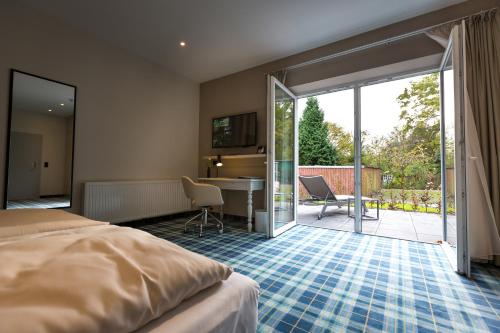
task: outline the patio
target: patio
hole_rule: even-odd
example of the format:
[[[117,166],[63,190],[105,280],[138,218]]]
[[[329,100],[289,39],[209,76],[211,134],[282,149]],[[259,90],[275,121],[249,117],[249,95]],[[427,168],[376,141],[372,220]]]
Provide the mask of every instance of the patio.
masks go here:
[[[395,210],[380,210],[380,220],[363,220],[362,229],[364,233],[374,235],[401,239],[421,242],[434,243],[443,239],[442,234],[442,227],[441,216],[437,214],[415,212]],[[297,211],[298,215],[297,223],[317,227],[354,232],[354,219],[347,216],[347,207],[338,208],[336,207],[328,207],[325,215],[320,221],[316,218],[322,206],[300,204]],[[449,243],[456,244],[456,225],[454,219],[448,222]],[[375,216],[375,209],[369,209],[368,216]]]

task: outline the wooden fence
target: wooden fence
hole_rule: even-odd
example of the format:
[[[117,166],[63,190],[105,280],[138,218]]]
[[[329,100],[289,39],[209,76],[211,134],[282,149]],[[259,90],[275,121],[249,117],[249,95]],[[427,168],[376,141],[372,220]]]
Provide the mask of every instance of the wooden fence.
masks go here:
[[[307,176],[322,175],[325,180],[329,185],[332,190],[333,190],[338,194],[354,195],[354,166],[299,166],[299,174],[302,176]],[[381,170],[377,168],[362,167],[362,196],[371,196],[373,192],[379,192],[382,187]],[[299,181],[299,189],[300,199],[305,199],[309,197],[308,193]]]
[[[453,168],[447,168],[446,171],[446,190],[448,195],[452,194],[455,195],[455,169]]]

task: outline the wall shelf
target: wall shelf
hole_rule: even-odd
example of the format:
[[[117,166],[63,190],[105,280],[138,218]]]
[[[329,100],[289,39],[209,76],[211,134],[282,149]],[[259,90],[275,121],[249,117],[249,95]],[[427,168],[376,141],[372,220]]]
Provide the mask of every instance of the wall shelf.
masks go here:
[[[221,159],[241,159],[260,158],[266,158],[267,156],[267,154],[243,154],[239,155],[221,155]],[[203,159],[212,160],[217,159],[217,155],[214,155],[210,156],[204,156]]]

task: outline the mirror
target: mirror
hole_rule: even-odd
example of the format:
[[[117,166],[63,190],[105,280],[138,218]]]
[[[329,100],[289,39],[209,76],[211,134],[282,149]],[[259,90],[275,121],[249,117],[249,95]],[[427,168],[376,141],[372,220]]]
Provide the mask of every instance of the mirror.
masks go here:
[[[4,200],[4,208],[9,209],[36,208],[66,208],[71,207],[74,139],[76,87],[52,80],[14,70],[11,70],[11,79],[10,104],[7,146],[8,153],[7,158]]]

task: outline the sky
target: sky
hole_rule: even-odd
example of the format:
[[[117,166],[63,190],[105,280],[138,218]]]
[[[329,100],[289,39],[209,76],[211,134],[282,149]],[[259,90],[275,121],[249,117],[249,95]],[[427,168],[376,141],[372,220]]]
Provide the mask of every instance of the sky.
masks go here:
[[[416,76],[414,77],[366,86],[361,88],[361,123],[362,131],[367,131],[370,136],[378,136],[390,134],[392,130],[399,122],[400,109],[397,98],[412,81],[418,81],[423,76]],[[319,104],[325,115],[325,121],[336,123],[350,133],[354,133],[354,94],[353,89],[350,89],[317,96]],[[452,87],[452,78],[451,73],[445,73],[445,110],[453,110],[453,94],[452,89],[447,89]],[[300,98],[298,102],[299,117],[301,117],[306,104],[306,98]],[[446,119],[447,127],[452,127],[452,120],[449,124],[450,119]]]

